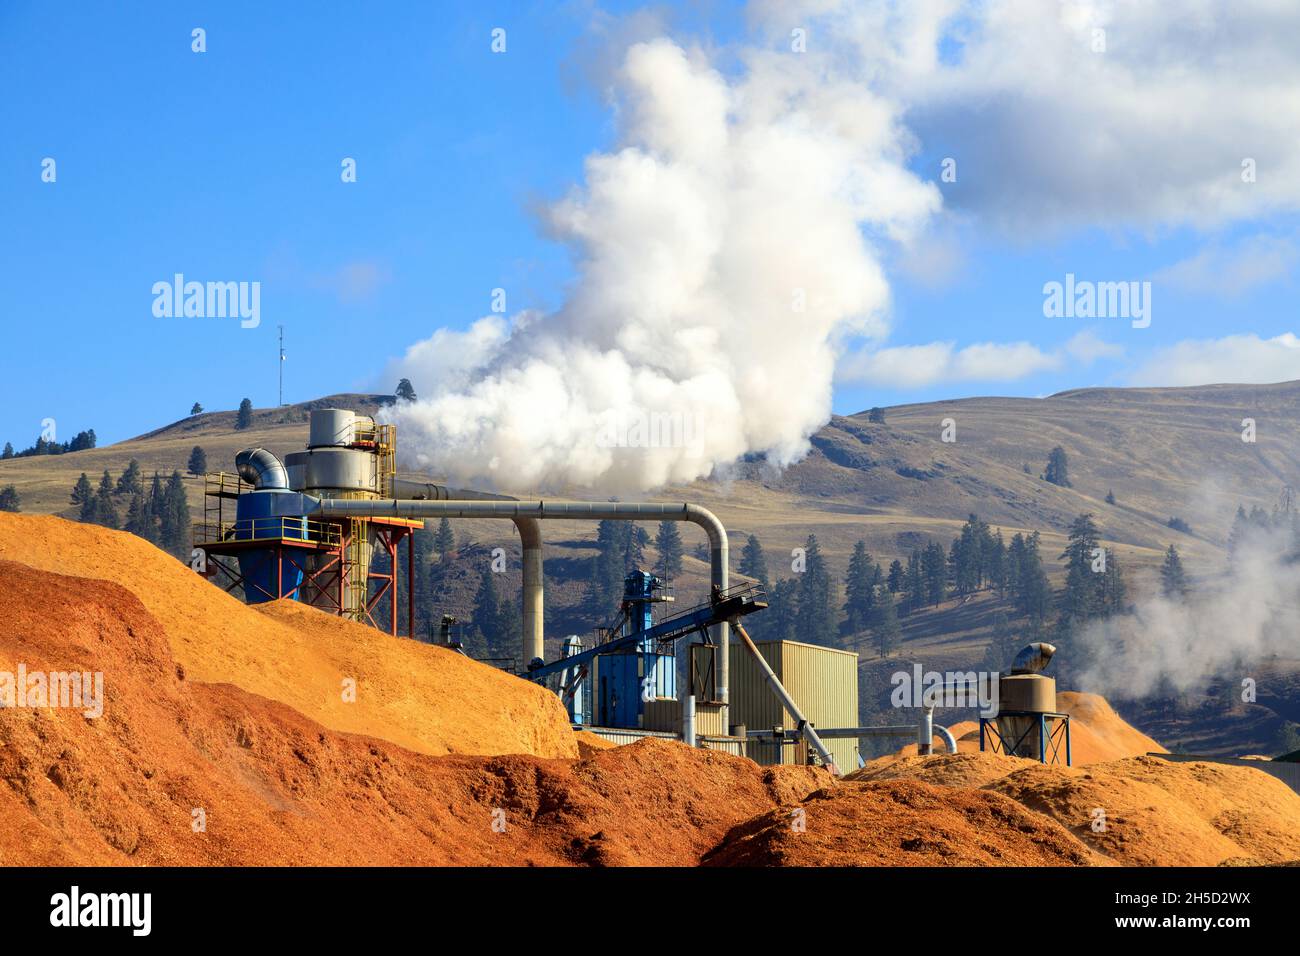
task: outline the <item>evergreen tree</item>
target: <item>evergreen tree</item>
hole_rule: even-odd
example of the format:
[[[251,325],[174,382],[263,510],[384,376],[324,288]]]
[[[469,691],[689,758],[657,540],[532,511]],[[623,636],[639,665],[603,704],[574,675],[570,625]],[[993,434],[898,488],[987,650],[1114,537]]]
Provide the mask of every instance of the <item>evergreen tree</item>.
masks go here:
[[[910,613],[924,606],[927,602],[927,591],[925,585],[922,560],[922,552],[918,549],[914,549],[909,556],[906,572],[905,583],[905,589],[907,594],[906,605],[906,610]]]
[[[740,572],[756,580],[766,588],[769,582],[768,571],[764,552],[760,542],[756,535],[750,534],[742,551],[739,568]]]
[[[17,512],[21,511],[21,501],[19,493],[14,485],[10,484],[0,489],[0,512]]]
[[[118,496],[131,495],[143,490],[140,475],[139,462],[133,458],[129,462],[127,467],[118,479],[114,489],[113,494]]]
[[[805,544],[805,569],[800,578],[798,594],[798,616],[801,638],[807,642],[832,647],[835,635],[835,603],[833,595],[833,584],[815,536],[810,533]]]
[[[116,529],[120,526],[117,510],[112,497],[114,484],[109,473],[106,468],[99,484],[93,503],[92,518],[93,522],[109,528]]]
[[[926,602],[936,607],[946,597],[947,570],[947,562],[944,550],[937,542],[930,542],[921,554],[921,568],[925,584]]]
[[[798,614],[798,585],[794,579],[785,579],[776,581],[768,596],[769,610],[758,616],[763,638],[767,640],[796,640],[798,632],[797,628]]]
[[[164,489],[160,509],[160,535],[162,548],[172,554],[179,557],[188,554],[190,534],[190,521],[189,508],[180,470],[174,470]]]
[[[890,564],[887,577],[887,588],[891,594],[897,594],[904,589],[904,584],[905,574],[903,566],[899,560],[895,559]]]
[[[671,581],[680,575],[682,570],[683,544],[675,521],[661,521],[655,537],[655,546],[658,556],[654,569],[655,574],[667,581]],[[742,562],[741,573],[747,573]]]
[[[1113,490],[1108,490],[1107,494],[1105,498],[1106,503],[1112,506],[1116,504],[1116,500],[1113,494]]]
[[[1167,597],[1183,597],[1188,590],[1183,566],[1178,552],[1172,542],[1167,549],[1161,571],[1162,593]]]
[[[963,527],[959,536],[953,540],[948,559],[955,590],[958,594],[965,595],[973,593],[981,587],[987,562],[986,550],[991,546],[988,525],[972,513]]]
[[[1068,459],[1063,447],[1057,446],[1050,453],[1043,479],[1050,483],[1062,487],[1072,487],[1068,474]]]
[[[159,543],[156,525],[144,493],[140,490],[132,496],[129,504],[125,523],[123,529],[155,544]]]
[[[494,573],[488,565],[483,570],[474,603],[473,618],[474,625],[483,635],[490,656],[495,657],[508,656],[501,653],[503,647],[500,637],[500,604],[497,594]]]
[[[893,597],[888,593],[883,593],[873,611],[872,632],[880,658],[889,657],[898,647],[901,637],[901,630]]]
[[[507,590],[500,603],[497,616],[497,643],[499,650],[499,656],[507,657],[513,655],[514,649],[522,647],[522,614],[519,596]],[[529,662],[521,662],[526,666]]]
[[[406,378],[401,378],[395,392],[397,398],[404,401],[413,402],[417,399],[416,393],[410,381]]]
[[[876,603],[875,580],[878,570],[866,548],[865,542],[860,540],[855,545],[848,567],[845,583],[847,599],[844,608],[847,618],[847,633],[856,634],[867,628],[872,619],[872,614]]]
[[[1061,618],[1068,625],[1085,622],[1106,612],[1107,600],[1107,581],[1105,572],[1093,570],[1100,549],[1099,534],[1091,513],[1077,516],[1070,526],[1067,545],[1060,557],[1065,560],[1067,572],[1066,583],[1060,599]],[[1114,556],[1108,553],[1105,558],[1108,566],[1112,561]]]
[[[190,413],[191,416],[197,415],[203,413],[203,407],[200,403],[196,402],[192,406]]]
[[[6,442],[4,446],[3,451],[0,455],[0,458],[5,460],[15,458],[12,443]]]
[[[597,538],[597,554],[593,560],[584,603],[588,614],[596,621],[603,621],[607,619],[621,600],[624,587],[624,579],[629,569],[626,562],[630,544],[631,527],[627,522],[603,520],[598,523]]]
[[[1041,628],[1050,610],[1051,598],[1051,587],[1042,563],[1039,547],[1040,538],[1038,532],[1034,532],[1027,538],[1018,532],[1014,537],[1008,550],[1008,570],[1009,588],[1017,612],[1029,618],[1035,633]]]
[[[187,470],[190,474],[197,475],[204,475],[207,471],[207,464],[206,453],[202,447],[195,445],[190,454],[187,465]]]
[[[155,471],[151,484],[148,496],[148,504],[151,516],[157,521],[161,520],[163,507],[163,490],[159,473]]]
[[[72,504],[84,507],[87,502],[93,500],[95,492],[85,472],[82,472],[70,496],[70,500]]]
[[[885,423],[885,413],[883,408],[879,407],[872,407],[868,413],[868,421],[875,423]]]
[[[985,550],[985,575],[990,586],[996,590],[1000,599],[1006,598],[1008,578],[1007,553],[1000,528],[996,533],[989,538]]]
[[[442,517],[439,523],[433,539],[433,548],[441,558],[445,558],[447,554],[454,550],[455,544],[454,532],[447,517]]]
[[[252,413],[253,407],[250,399],[244,397],[239,406],[235,428],[239,430],[247,429],[252,423]]]

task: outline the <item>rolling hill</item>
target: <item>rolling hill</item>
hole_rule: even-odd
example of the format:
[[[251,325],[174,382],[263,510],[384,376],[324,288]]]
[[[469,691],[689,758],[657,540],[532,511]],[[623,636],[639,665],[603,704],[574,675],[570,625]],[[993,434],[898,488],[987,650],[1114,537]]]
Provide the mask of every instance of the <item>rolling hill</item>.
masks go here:
[[[1300,381],[1263,386],[1227,385],[1165,389],[1084,389],[1041,398],[975,398],[887,408],[884,422],[872,422],[866,413],[835,417],[812,437],[810,452],[801,462],[780,472],[758,457],[737,463],[723,476],[647,496],[660,501],[692,500],[716,512],[730,530],[736,554],[748,533],[762,539],[774,577],[790,576],[785,556],[815,533],[834,574],[842,574],[855,541],[863,538],[875,559],[885,564],[933,538],[946,546],[971,512],[1009,536],[1017,531],[1041,531],[1049,572],[1059,584],[1058,556],[1071,519],[1090,511],[1140,594],[1169,544],[1177,545],[1193,583],[1212,581],[1223,572],[1228,529],[1237,506],[1273,508],[1300,470]],[[25,512],[73,515],[67,495],[83,470],[94,481],[105,468],[116,477],[133,457],[145,473],[183,471],[192,446],[204,447],[210,468],[232,470],[235,451],[258,443],[281,455],[304,446],[310,409],[340,405],[373,415],[390,396],[345,394],[280,408],[256,410],[250,428],[236,431],[234,411],[201,413],[116,445],[62,455],[0,460],[0,486],[15,485]],[[1284,690],[1223,727],[1184,714],[1169,716],[1118,705],[1143,729],[1176,748],[1181,740],[1213,753],[1267,748],[1283,721],[1300,718],[1299,647],[1286,649],[1277,665]],[[940,668],[978,665],[997,609],[988,594],[905,617],[901,658]],[[576,610],[595,533],[591,524],[558,522],[547,526],[548,642],[581,626]],[[465,618],[472,607],[475,573],[444,568],[444,609]],[[684,532],[688,556],[678,588],[684,599],[705,593],[707,565],[689,553],[696,543],[693,528]],[[481,544],[514,544],[508,523],[464,521],[456,526]],[[1058,444],[1068,453],[1071,487],[1058,487],[1041,478],[1049,451]],[[201,516],[202,482],[188,477],[191,510]],[[896,669],[897,661],[877,662],[863,645],[864,670]],[[1254,420],[1255,441],[1243,441],[1243,419]],[[501,488],[520,497],[538,497],[536,489]],[[1187,522],[1187,532],[1170,529],[1171,517]],[[592,497],[572,488],[565,497]]]

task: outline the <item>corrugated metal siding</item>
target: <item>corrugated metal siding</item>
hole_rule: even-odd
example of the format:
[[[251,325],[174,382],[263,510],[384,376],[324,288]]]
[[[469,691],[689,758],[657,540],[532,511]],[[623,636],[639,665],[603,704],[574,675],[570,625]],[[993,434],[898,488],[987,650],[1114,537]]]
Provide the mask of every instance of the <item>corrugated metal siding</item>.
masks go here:
[[[659,731],[670,731],[680,735],[682,702],[677,700],[659,700],[645,703],[644,718],[644,729]],[[720,706],[696,703],[696,736],[724,736]]]
[[[759,650],[806,717],[816,727],[852,727],[858,724],[857,654],[798,642],[768,642],[757,643]],[[770,690],[757,664],[741,645],[733,643],[731,657],[731,696],[733,725],[743,723],[750,730],[769,729],[776,725],[791,730],[796,723]],[[840,767],[846,771],[856,767],[856,741],[851,738],[825,741]],[[777,763],[776,747],[771,744],[752,743],[749,749],[751,757],[761,763]],[[780,763],[806,763],[806,745],[781,747]]]

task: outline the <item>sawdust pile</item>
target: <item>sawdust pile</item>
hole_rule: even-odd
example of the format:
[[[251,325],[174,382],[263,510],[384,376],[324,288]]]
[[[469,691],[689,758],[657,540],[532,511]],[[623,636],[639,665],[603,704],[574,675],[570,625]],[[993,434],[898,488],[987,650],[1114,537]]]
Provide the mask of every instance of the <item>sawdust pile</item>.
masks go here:
[[[911,780],[898,779],[879,783],[848,783],[812,794],[797,811],[787,808],[771,811],[730,832],[723,843],[703,859],[704,865],[723,866],[1078,866],[1097,862],[1087,847],[1055,822],[1003,796],[979,790],[946,788]]]
[[[103,717],[87,718],[79,709],[16,707],[0,711],[0,772],[9,786],[0,789],[0,864],[190,864],[693,865],[733,827],[756,815],[833,783],[824,770],[765,770],[748,761],[653,739],[604,751],[582,762],[531,756],[419,755],[382,740],[333,732],[287,707],[228,685],[203,684],[182,677],[162,627],[132,594],[110,582],[60,577],[0,560],[0,586],[12,600],[13,626],[0,633],[0,666],[12,671],[20,661],[31,671],[102,670],[106,699]]]
[[[1119,864],[1145,866],[1212,866],[1245,859],[1266,863],[1300,861],[1300,796],[1278,779],[1254,768],[1206,763],[1176,763],[1153,757],[1139,757],[1081,768],[1039,766],[1017,770],[987,788],[1010,796],[1024,805],[1052,817],[1092,847]]]
[[[844,780],[867,782],[906,778],[937,785],[953,787],[979,788],[1001,779],[1017,768],[1026,768],[1038,765],[1035,761],[989,753],[961,752],[955,755],[882,757],[868,763],[862,768],[846,776]]]
[[[1057,694],[1057,705],[1060,711],[1071,716],[1071,753],[1073,765],[1079,766],[1154,753],[1167,753],[1164,747],[1126,722],[1102,696],[1088,693],[1062,691]],[[979,752],[979,726],[977,721],[961,721],[950,726],[949,730],[957,740],[959,753]],[[900,749],[899,756],[915,756],[918,750],[914,743]]]
[[[588,731],[579,731],[574,733],[575,742],[578,748],[580,758],[585,759],[599,752],[617,747],[619,744]]]
[[[113,581],[133,593],[163,628],[174,656],[190,680],[233,684],[247,691],[282,702],[331,729],[380,737],[421,753],[528,754],[547,757],[575,757],[579,754],[563,707],[554,693],[448,650],[393,637],[292,601],[249,606],[226,594],[171,557],[136,536],[52,517],[0,513],[0,557],[50,572]],[[346,681],[355,682],[355,700],[345,700]]]

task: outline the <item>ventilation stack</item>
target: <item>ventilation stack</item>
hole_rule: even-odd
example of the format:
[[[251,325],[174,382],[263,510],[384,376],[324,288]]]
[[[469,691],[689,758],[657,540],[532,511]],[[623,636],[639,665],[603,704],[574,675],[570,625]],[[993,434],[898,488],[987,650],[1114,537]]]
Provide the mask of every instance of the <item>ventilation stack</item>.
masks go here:
[[[290,488],[317,498],[370,500],[388,496],[395,470],[393,426],[376,424],[372,418],[341,409],[328,408],[311,411],[307,450],[286,455],[285,462]],[[332,557],[324,553],[309,556],[300,600],[309,604],[339,612],[346,617],[363,621],[367,610],[368,578],[379,532],[373,521],[353,518],[343,530],[343,561],[344,581],[341,610],[338,595],[323,583],[325,576],[317,574]]]

